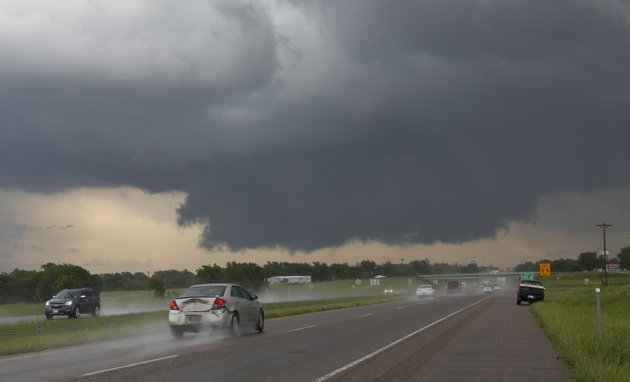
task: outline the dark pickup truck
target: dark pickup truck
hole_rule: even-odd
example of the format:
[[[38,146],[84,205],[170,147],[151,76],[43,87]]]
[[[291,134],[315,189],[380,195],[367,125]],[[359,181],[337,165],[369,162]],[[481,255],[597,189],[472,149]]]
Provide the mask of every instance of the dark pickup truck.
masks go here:
[[[529,280],[523,280],[520,284],[517,293],[517,305],[520,305],[522,301],[527,301],[530,303],[538,301],[544,301],[545,289],[541,282]]]

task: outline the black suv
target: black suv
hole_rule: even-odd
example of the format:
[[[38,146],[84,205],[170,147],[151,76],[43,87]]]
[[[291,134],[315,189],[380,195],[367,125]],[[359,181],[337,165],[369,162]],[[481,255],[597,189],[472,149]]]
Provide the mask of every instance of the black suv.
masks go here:
[[[46,303],[44,312],[47,319],[51,319],[56,315],[65,315],[71,318],[79,318],[83,312],[91,313],[94,317],[98,315],[100,311],[100,298],[93,288],[85,287],[74,289],[65,289],[61,291]]]
[[[447,293],[460,292],[462,291],[462,288],[460,283],[456,281],[450,281],[447,283],[446,290],[447,288]]]

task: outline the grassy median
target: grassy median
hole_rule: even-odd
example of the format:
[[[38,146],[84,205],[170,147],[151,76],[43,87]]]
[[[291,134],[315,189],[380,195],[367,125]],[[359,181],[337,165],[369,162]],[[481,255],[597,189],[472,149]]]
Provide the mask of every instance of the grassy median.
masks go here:
[[[601,287],[600,276],[595,274],[580,274],[576,275],[556,275],[540,279],[546,287],[545,302],[531,304],[530,309],[536,316],[545,333],[549,338],[561,357],[569,362],[573,369],[573,377],[576,382],[613,381],[630,381],[630,284],[621,284],[628,281],[623,275],[613,275],[610,281],[620,281],[620,283]],[[603,340],[599,342],[599,334],[595,290],[598,286],[601,290],[600,294]],[[585,278],[589,278],[589,285],[585,283]]]
[[[0,325],[0,355],[16,354],[95,342],[132,337],[168,330],[166,311],[111,316],[93,317],[83,317],[79,319],[70,319],[60,318],[38,322],[25,322],[7,325]]]

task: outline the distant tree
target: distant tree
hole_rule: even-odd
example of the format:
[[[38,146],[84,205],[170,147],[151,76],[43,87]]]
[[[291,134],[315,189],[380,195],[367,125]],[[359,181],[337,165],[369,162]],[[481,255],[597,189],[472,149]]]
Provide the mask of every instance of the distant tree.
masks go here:
[[[70,288],[91,287],[100,291],[100,278],[96,276],[92,276],[87,270],[79,266],[68,264],[60,264],[48,263],[41,266],[43,270],[41,277],[36,287],[35,296],[35,301],[45,301],[60,290],[59,287],[62,286],[61,289]]]
[[[610,264],[618,264],[620,263],[620,259],[618,255],[614,256],[607,257],[607,263]]]
[[[439,274],[453,274],[460,273],[460,269],[456,264],[438,263],[434,263],[433,266],[434,273]]]
[[[282,267],[280,263],[275,261],[271,262],[267,261],[267,262],[263,267],[264,277],[267,278],[276,276],[280,276],[282,271]]]
[[[582,252],[578,257],[578,261],[581,266],[584,270],[591,271],[599,266],[601,267],[601,264],[597,264],[599,263],[599,261],[595,252]]]
[[[0,304],[3,304],[4,296],[4,291],[6,287],[7,274],[3,272],[1,273],[0,274]]]
[[[149,284],[149,290],[155,291],[154,292],[154,296],[159,298],[164,297],[166,288],[165,287],[165,281],[160,278],[155,276],[150,279]]]
[[[525,262],[527,263],[520,264],[518,265],[514,268],[515,272],[534,272],[538,270],[539,270],[538,265],[531,262]]]
[[[158,271],[154,272],[153,277],[157,278],[162,280],[165,288],[169,289],[176,288],[184,288],[189,286],[195,283],[195,275],[187,270],[186,269],[182,271],[171,269],[172,270]]]
[[[312,274],[311,274],[313,283],[314,282],[325,281],[327,281],[331,280],[330,275],[329,267],[327,264],[318,262],[314,262],[313,264],[312,262]]]
[[[620,268],[628,270],[630,270],[630,247],[623,247],[625,248],[621,248],[619,255],[618,253]]]
[[[130,273],[132,272],[115,272],[117,273],[103,274],[98,275],[99,279],[101,280],[102,290],[107,291],[119,291],[142,290],[146,290],[149,280],[149,276],[142,272]]]
[[[391,277],[395,277],[400,275],[400,270],[390,261],[386,261],[385,263],[381,265],[382,270],[385,276]]]
[[[240,284],[251,290],[256,291],[261,290],[265,283],[263,268],[254,263],[244,263],[240,264],[235,262],[227,262],[224,277],[227,281]]]
[[[359,265],[360,272],[361,274],[361,278],[371,278],[377,275],[378,273],[378,269],[377,265],[374,261],[368,260],[363,260]]]
[[[72,276],[70,275],[63,275],[57,279],[55,283],[55,287],[54,290],[58,290],[57,291],[65,289],[77,288],[77,286],[81,284]]]
[[[33,271],[19,270],[17,268],[10,273],[3,273],[1,278],[2,280],[2,286],[0,289],[0,302],[5,303],[32,302],[36,300],[34,298],[37,285],[41,276],[41,272]]]
[[[424,274],[424,275],[433,273],[432,268],[431,270],[431,265],[428,259],[424,259],[426,260],[415,260],[411,261],[410,266],[414,274],[417,275]]]
[[[570,259],[559,259],[551,262],[551,272],[578,272],[583,270],[582,266],[578,260]]]
[[[462,272],[463,273],[478,273],[478,265],[475,263],[470,263],[463,267]]]
[[[354,269],[346,263],[335,263],[330,265],[329,270],[332,280],[338,280],[351,279],[358,278],[356,272],[356,268]]]
[[[204,265],[198,269],[197,268],[195,279],[197,283],[212,283],[223,282],[224,278],[223,276],[224,272],[222,268],[215,263],[213,266],[208,265]]]

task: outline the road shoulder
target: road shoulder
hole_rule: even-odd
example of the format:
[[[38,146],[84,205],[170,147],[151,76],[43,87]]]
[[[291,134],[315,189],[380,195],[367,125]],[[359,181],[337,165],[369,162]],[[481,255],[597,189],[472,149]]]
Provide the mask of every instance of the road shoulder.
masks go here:
[[[543,382],[548,381],[570,381],[570,366],[563,360],[559,359],[557,353],[539,325],[536,319],[525,304],[517,306],[515,294],[506,292],[492,296],[485,308],[468,323],[467,329],[462,331],[409,379],[415,381],[529,381]]]

